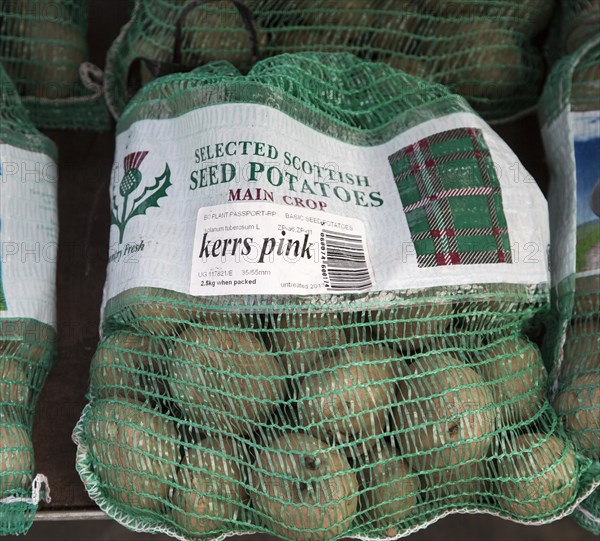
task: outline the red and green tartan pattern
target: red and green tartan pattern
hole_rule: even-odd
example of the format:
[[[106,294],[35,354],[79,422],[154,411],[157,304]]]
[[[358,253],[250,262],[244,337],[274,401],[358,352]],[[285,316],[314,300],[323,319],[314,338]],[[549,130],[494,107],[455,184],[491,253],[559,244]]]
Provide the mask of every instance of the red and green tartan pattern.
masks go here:
[[[490,153],[480,130],[475,128],[458,128],[435,134],[403,148],[388,157],[406,216],[414,245],[419,268],[448,265],[512,263],[510,241],[502,201],[501,190]]]

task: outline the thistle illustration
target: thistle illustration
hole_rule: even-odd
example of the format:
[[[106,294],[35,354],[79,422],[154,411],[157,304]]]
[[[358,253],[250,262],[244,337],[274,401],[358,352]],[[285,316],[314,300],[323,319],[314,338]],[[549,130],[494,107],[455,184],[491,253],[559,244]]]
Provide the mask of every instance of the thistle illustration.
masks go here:
[[[122,204],[118,205],[116,192],[112,194],[111,215],[111,222],[117,226],[119,231],[119,243],[122,243],[126,225],[133,217],[145,214],[147,209],[154,207],[159,207],[158,200],[165,196],[170,183],[170,170],[168,164],[165,164],[165,170],[159,177],[155,177],[155,183],[150,186],[144,187],[141,193],[133,198],[132,204],[129,204],[130,196],[136,192],[142,183],[143,178],[139,167],[147,155],[149,151],[141,151],[128,154],[124,159],[124,174],[118,189],[119,194],[122,198]]]

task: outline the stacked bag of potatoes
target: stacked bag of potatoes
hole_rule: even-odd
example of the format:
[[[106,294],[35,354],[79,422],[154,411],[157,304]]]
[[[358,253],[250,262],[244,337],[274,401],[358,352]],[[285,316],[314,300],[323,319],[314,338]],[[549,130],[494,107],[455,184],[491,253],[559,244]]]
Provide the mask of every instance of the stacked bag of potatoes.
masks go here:
[[[103,305],[101,340],[91,364],[89,401],[75,430],[77,469],[90,495],[107,514],[136,531],[165,532],[180,539],[264,531],[288,540],[327,540],[342,536],[383,539],[408,534],[451,512],[486,512],[524,523],[547,523],[568,513],[591,492],[590,459],[575,452],[546,397],[547,376],[537,343],[549,296],[547,204],[534,182],[514,182],[515,155],[463,99],[443,87],[349,54],[303,53],[262,59],[244,76],[229,62],[217,62],[148,83],[128,105],[117,125],[116,152],[110,191],[111,239]]]
[[[428,80],[448,85],[451,90],[468,98],[472,106],[489,121],[505,119],[535,107],[543,82],[543,62],[536,38],[544,29],[554,7],[554,0],[326,0],[319,2],[303,0],[248,0],[244,1],[164,0],[136,1],[132,18],[108,52],[105,84],[108,106],[116,118],[121,114],[127,102],[141,86],[159,75],[188,70],[215,60],[227,60],[245,73],[259,56],[263,58],[279,54],[314,51],[325,52],[349,52],[367,60],[382,61],[397,69]]]
[[[55,336],[55,271],[58,237],[56,207],[56,146],[35,129],[19,99],[16,89],[0,64],[0,363],[0,535],[24,533],[30,527],[40,498],[49,498],[46,478],[40,474],[36,476],[31,436],[35,405],[54,358]]]
[[[547,42],[544,47],[548,63],[552,64],[564,56],[574,53],[597,34],[600,14],[600,2],[596,0],[558,0],[548,32]]]
[[[552,223],[554,302],[547,340],[548,359],[551,364],[553,404],[566,431],[571,438],[578,452],[594,461],[596,485],[600,483],[600,194],[600,41],[596,30],[600,16],[600,1],[563,2],[557,20],[560,30],[555,33],[564,41],[552,49],[567,52],[554,66],[547,81],[540,107],[543,139],[551,171],[551,189],[549,202],[553,219]],[[600,534],[600,488],[573,514],[580,524],[595,533]]]
[[[88,61],[87,32],[89,0],[1,0],[0,5],[0,61],[13,81],[33,122],[38,127],[56,129],[66,129],[107,130],[111,124],[102,93],[102,72]]]

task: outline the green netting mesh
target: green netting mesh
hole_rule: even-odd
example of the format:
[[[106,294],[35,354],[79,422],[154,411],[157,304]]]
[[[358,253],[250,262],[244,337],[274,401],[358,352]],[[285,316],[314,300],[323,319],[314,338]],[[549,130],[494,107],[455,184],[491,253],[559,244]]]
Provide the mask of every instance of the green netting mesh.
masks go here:
[[[596,32],[587,43],[578,43],[576,52],[560,59],[551,71],[541,102],[541,119],[548,134],[544,140],[552,174],[555,226],[552,241],[558,248],[554,264],[558,276],[566,275],[560,269],[567,265],[567,277],[555,286],[552,318],[547,336],[548,360],[555,383],[553,404],[565,429],[579,452],[594,460],[594,469],[600,469],[600,277],[598,260],[600,232],[597,180],[600,139],[600,40]],[[591,496],[574,515],[582,526],[598,533],[600,516],[596,497]],[[568,19],[572,35],[587,28],[587,19],[575,23]],[[575,3],[577,9],[591,9],[592,3]]]
[[[16,296],[27,305],[27,298],[35,305],[35,286],[17,292],[7,289],[8,280],[15,277],[7,275],[11,259],[25,257],[17,248],[24,248],[30,237],[7,236],[8,224],[12,223],[10,230],[26,230],[31,216],[21,214],[22,209],[14,199],[13,184],[20,181],[14,173],[14,166],[26,166],[25,162],[18,161],[11,149],[18,148],[56,158],[56,149],[53,143],[34,128],[23,107],[13,84],[0,65],[0,236],[2,251],[0,267],[0,535],[22,534],[31,527],[42,487],[38,478],[34,479],[35,470],[31,434],[35,405],[54,358],[55,330],[49,325],[33,319],[10,316]],[[27,243],[30,259],[28,276],[33,281],[40,263],[35,257],[35,246]],[[48,285],[48,290],[53,290],[54,278]],[[45,224],[34,224],[33,227],[45,228]],[[44,255],[51,257],[53,252],[49,249]],[[27,173],[33,178],[33,169]]]
[[[546,397],[547,375],[535,340],[548,306],[548,285],[481,284],[359,294],[193,296],[156,287],[134,287],[108,298],[103,313],[103,337],[91,363],[90,398],[73,436],[78,445],[77,468],[91,497],[110,515],[134,530],[161,531],[180,538],[217,537],[234,532],[266,532],[290,540],[325,540],[342,536],[382,538],[411,533],[449,512],[487,512],[527,523],[547,522],[568,513],[592,488],[591,460],[575,452]],[[215,63],[186,74],[169,76],[148,84],[130,104],[118,123],[118,138],[128,148],[123,171],[118,163],[112,189],[115,198],[135,197],[142,178],[139,165],[146,157],[128,133],[129,128],[181,125],[181,134],[201,129],[184,114],[203,107],[219,126],[218,104],[256,103],[277,109],[318,132],[356,145],[375,146],[417,125],[446,114],[471,111],[465,101],[441,86],[431,85],[381,64],[363,62],[352,55],[305,54],[273,57],[257,63],[245,77],[229,63]],[[126,221],[126,211],[112,214],[114,226]],[[178,220],[189,219],[185,203],[178,211]],[[178,136],[164,133],[159,146]],[[157,190],[165,176],[155,178]]]
[[[110,122],[102,94],[101,72],[88,62],[87,33],[89,0],[3,0],[0,4],[0,61],[13,81],[35,125],[40,127],[54,129],[80,129],[105,130],[109,128]]]
[[[596,489],[574,512],[572,518],[580,524],[584,528],[596,535],[600,535],[600,490]]]
[[[533,37],[544,29],[555,5],[551,0],[493,0],[484,2],[472,0],[446,2],[401,0],[329,0],[322,2],[267,0],[251,0],[243,3],[254,14],[255,42],[262,58],[279,54],[311,51],[352,53],[366,59],[386,62],[394,68],[447,85],[455,92],[467,97],[473,107],[491,121],[507,118],[533,107],[541,89],[543,66],[540,53],[533,44]],[[156,74],[183,71],[216,60],[229,61],[244,72],[250,68],[254,59],[251,36],[242,17],[231,1],[151,0],[137,3],[131,19],[109,51],[105,86],[109,108],[117,118],[138,87],[153,79]],[[139,58],[149,59],[150,63],[138,63]],[[175,40],[177,26],[180,39]]]

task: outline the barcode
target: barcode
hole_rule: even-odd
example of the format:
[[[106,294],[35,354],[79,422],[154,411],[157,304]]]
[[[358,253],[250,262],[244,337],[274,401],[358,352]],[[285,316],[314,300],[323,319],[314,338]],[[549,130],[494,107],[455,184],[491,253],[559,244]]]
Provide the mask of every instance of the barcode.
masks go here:
[[[328,291],[364,291],[372,288],[372,280],[366,257],[362,236],[328,230],[322,230],[321,237],[321,244],[323,255],[323,277]]]

